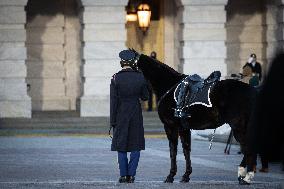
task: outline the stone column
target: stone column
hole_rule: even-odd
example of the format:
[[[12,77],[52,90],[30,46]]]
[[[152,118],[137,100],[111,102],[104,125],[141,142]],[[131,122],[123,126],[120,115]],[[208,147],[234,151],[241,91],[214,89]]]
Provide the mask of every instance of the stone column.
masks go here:
[[[125,7],[128,1],[126,0],[82,0],[82,4],[84,8],[84,12],[82,14],[82,21],[84,25],[83,38],[84,45],[83,48],[83,54],[84,62],[83,75],[85,79],[83,95],[81,98],[81,110],[80,112],[82,117],[95,116],[109,116],[109,86],[112,75],[120,69],[119,59],[118,55],[120,51],[126,48],[125,44],[126,40],[125,17],[126,16]]]
[[[272,60],[276,53],[279,49],[283,49],[283,6],[284,0],[280,1],[282,2],[280,4],[278,0],[267,0],[265,1],[266,7],[266,39],[267,45],[266,54],[267,62],[268,64],[263,65],[264,69],[264,73],[266,72],[269,66],[269,64]]]
[[[226,56],[226,47],[225,43],[226,39],[226,30],[225,26],[226,20],[226,16],[225,5],[227,4],[227,0],[180,0],[181,4],[183,7],[183,12],[181,20],[181,23],[183,27],[181,39],[181,62],[183,62],[183,72],[186,74],[192,74],[196,73],[204,77],[208,76],[211,72],[215,70],[219,70],[222,72],[222,76],[227,76],[227,67],[225,62]]]
[[[177,70],[177,65],[174,59],[174,43],[175,37],[174,33],[175,31],[174,24],[175,12],[176,8],[175,6],[175,2],[171,0],[165,0],[164,3],[164,52],[165,50],[164,57],[164,62],[171,67]]]
[[[278,15],[277,19],[278,27],[278,41],[277,39],[278,44],[278,48],[282,50],[284,50],[284,0],[281,0],[281,1],[278,6]]]
[[[271,5],[267,7],[269,7],[268,11],[268,15],[270,15],[274,20],[273,25],[275,29],[274,34],[272,32],[272,40],[277,41],[277,50],[284,50],[284,0],[279,1],[275,0],[273,0],[277,2],[275,2],[275,6]],[[277,6],[277,11],[275,11],[275,9]]]
[[[26,37],[25,25],[26,21],[26,15],[24,7],[27,3],[27,0],[1,0],[0,3],[0,117],[31,117],[31,100],[27,93],[27,87],[25,79],[27,74],[25,61],[27,57],[26,49],[25,45]]]

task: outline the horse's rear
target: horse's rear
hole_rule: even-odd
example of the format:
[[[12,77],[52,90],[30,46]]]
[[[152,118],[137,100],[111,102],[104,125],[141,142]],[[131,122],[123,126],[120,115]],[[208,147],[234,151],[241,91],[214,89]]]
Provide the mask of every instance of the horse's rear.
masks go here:
[[[218,118],[220,123],[228,123],[232,129],[235,139],[240,143],[242,151],[244,155],[242,160],[238,169],[238,179],[240,184],[249,184],[254,176],[254,172],[253,167],[255,160],[255,154],[249,149],[248,142],[248,130],[251,118],[255,104],[257,93],[256,89],[245,83],[235,80],[230,79],[221,81],[217,84],[213,90],[211,95],[212,99],[214,105],[218,111]],[[246,172],[245,167],[248,167]]]
[[[213,106],[218,110],[218,115],[219,123],[223,124],[224,123],[229,123],[233,130],[241,130],[244,132],[250,117],[252,111],[256,96],[256,89],[245,83],[231,79],[226,79],[228,80],[223,80],[217,83],[214,87],[210,95],[210,100],[211,98]]]

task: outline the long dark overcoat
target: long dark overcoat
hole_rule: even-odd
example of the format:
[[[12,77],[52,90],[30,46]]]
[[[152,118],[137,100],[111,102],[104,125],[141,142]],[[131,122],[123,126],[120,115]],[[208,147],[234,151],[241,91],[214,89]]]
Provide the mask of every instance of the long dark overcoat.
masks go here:
[[[143,122],[142,111],[141,107],[140,100],[147,100],[149,95],[148,93],[146,80],[141,72],[135,71],[130,68],[126,68],[128,69],[123,69],[114,75],[111,80],[110,89],[110,124],[114,126],[112,143],[111,148],[112,151],[120,151],[125,152],[145,150],[145,143]]]

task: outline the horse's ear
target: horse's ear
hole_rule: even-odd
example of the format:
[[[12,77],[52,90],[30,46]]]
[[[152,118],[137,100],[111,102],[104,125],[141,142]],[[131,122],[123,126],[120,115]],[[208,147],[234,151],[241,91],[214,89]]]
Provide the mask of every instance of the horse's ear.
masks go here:
[[[139,54],[135,49],[131,48],[131,52],[132,50],[136,55],[140,55]]]

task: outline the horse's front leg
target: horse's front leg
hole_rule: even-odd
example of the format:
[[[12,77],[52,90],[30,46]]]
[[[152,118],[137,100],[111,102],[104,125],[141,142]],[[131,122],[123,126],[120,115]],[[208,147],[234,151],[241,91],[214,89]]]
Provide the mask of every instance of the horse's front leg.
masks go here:
[[[163,182],[168,183],[172,183],[174,180],[174,176],[176,175],[177,169],[177,165],[176,158],[177,154],[178,138],[178,130],[175,128],[174,127],[171,131],[167,130],[170,128],[167,128],[166,131],[169,142],[170,153],[171,163],[171,167],[170,172],[165,181]]]
[[[191,161],[190,157],[191,147],[191,131],[189,130],[183,130],[179,132],[182,144],[183,152],[185,157],[186,163],[186,170],[180,182],[189,182],[190,178],[190,174],[192,173]]]

